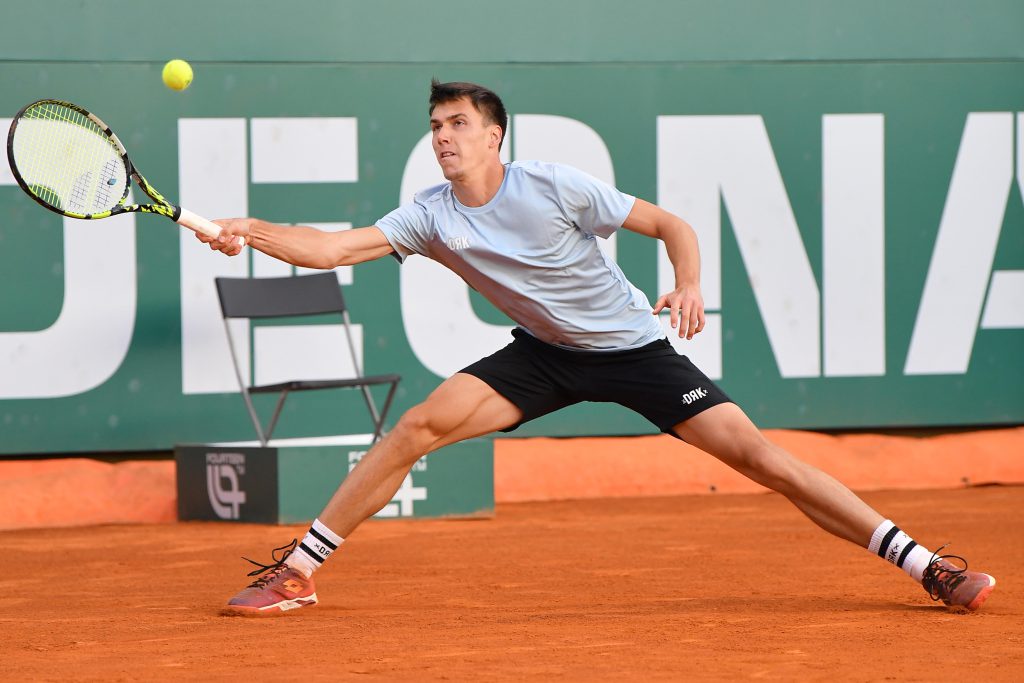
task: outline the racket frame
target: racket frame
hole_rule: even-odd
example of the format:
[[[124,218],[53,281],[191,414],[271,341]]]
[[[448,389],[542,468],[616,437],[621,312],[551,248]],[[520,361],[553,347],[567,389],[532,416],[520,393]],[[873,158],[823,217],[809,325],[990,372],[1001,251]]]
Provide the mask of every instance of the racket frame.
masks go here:
[[[135,167],[122,143],[112,129],[97,116],[80,106],[67,101],[54,99],[41,99],[24,106],[14,117],[8,134],[7,151],[10,168],[17,183],[33,200],[49,210],[71,218],[86,220],[100,219],[122,214],[135,212],[159,214],[193,230],[215,238],[220,234],[220,227],[208,220],[169,201],[147,181]],[[32,191],[17,167],[14,157],[14,143],[17,127],[27,111],[35,106],[53,104],[69,108],[86,117],[99,127],[114,145],[125,167],[127,174],[151,199],[155,200],[156,204],[125,204],[130,190],[130,183],[126,183],[123,194],[115,206],[106,211],[84,214],[60,209],[45,201]]]

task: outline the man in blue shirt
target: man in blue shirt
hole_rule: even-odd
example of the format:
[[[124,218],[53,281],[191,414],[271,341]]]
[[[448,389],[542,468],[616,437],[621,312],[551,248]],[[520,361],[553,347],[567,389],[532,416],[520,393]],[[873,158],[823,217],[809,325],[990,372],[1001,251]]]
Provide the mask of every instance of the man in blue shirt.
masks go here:
[[[222,220],[219,239],[198,238],[230,256],[240,253],[239,235],[250,247],[297,266],[326,269],[392,255],[400,261],[418,253],[449,267],[517,323],[510,345],[458,372],[401,417],[394,429],[375,445],[346,478],[303,539],[265,569],[261,577],[230,600],[228,613],[269,616],[318,602],[312,575],[358,525],[388,503],[418,458],[448,444],[500,430],[510,430],[529,420],[580,401],[616,402],[643,415],[662,431],[700,448],[756,482],[784,495],[822,529],[863,547],[905,570],[937,601],[977,610],[996,584],[988,574],[969,571],[924,548],[836,480],[768,441],[734,402],[664,338],[657,316],[665,308],[678,335],[690,339],[705,327],[697,238],[688,223],[652,204],[625,194],[569,166],[539,162],[501,163],[499,156],[508,118],[499,96],[477,84],[432,82],[430,120],[434,153],[448,182],[418,193],[413,202],[382,217],[374,226],[329,234],[309,227],[286,227],[251,218]],[[653,307],[595,243],[620,227],[663,241],[675,272],[675,289],[660,296]]]

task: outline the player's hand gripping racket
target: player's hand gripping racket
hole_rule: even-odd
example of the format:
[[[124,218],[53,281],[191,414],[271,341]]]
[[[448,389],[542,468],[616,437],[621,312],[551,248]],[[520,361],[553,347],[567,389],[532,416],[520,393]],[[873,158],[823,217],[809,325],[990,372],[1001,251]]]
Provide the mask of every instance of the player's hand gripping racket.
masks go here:
[[[213,238],[220,234],[221,228],[213,222],[167,201],[134,167],[119,139],[99,118],[79,106],[67,102],[46,99],[26,105],[14,118],[8,135],[7,154],[13,174],[21,188],[44,207],[66,216],[79,219],[99,219],[130,212],[154,213],[166,216],[181,225]],[[126,204],[130,187],[129,177],[156,203],[150,204]]]

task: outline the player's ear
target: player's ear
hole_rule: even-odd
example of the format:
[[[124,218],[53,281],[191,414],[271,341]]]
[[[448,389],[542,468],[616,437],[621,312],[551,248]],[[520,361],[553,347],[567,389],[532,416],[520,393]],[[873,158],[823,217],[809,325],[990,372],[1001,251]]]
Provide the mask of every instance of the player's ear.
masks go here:
[[[502,140],[502,134],[501,127],[495,123],[490,128],[489,146],[499,148]]]

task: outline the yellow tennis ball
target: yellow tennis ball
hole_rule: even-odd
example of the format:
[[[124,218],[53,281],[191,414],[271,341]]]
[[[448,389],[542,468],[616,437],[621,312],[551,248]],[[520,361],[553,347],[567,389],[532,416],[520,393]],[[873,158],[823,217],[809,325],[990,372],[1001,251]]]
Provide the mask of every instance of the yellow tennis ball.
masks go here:
[[[192,81],[193,77],[193,71],[188,62],[180,59],[173,59],[165,64],[162,73],[162,78],[165,85],[172,90],[180,91],[186,89]]]

